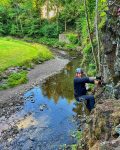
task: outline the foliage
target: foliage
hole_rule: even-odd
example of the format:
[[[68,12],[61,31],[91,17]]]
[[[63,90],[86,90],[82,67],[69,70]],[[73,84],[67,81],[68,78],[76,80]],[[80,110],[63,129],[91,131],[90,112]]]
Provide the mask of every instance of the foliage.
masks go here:
[[[87,55],[91,53],[91,44],[89,43],[87,44],[86,45],[83,50],[84,54]]]
[[[52,24],[47,24],[42,27],[41,26],[40,33],[41,35],[48,38],[57,38],[62,29],[59,27],[59,29],[57,29],[57,24],[55,23],[50,23]]]
[[[21,66],[25,64],[23,63],[28,63],[32,61],[32,60],[39,59],[44,61],[49,59],[53,57],[52,53],[48,50],[48,48],[39,44],[32,44],[18,40],[10,38],[0,38],[0,61],[1,59],[0,67],[0,71],[2,71],[12,66]]]
[[[50,45],[48,46],[58,47],[59,45],[59,40],[54,38],[50,38],[45,37],[38,39],[38,43],[39,41],[41,44]]]
[[[88,71],[87,72],[88,76],[96,76],[96,67],[94,63],[90,63],[88,67]]]
[[[72,144],[74,145],[71,145],[72,150],[77,150],[77,144]]]
[[[2,0],[1,4],[0,5],[0,35],[11,35],[17,37],[31,37],[35,39],[40,39],[39,41],[50,46],[61,48],[70,49],[70,50],[76,48],[76,44],[79,44],[83,50],[83,54],[85,55],[86,59],[87,60],[90,54],[92,56],[89,36],[91,35],[93,42],[95,38],[96,40],[95,34],[95,27],[96,21],[95,23],[96,11],[96,0],[86,0],[86,5],[88,13],[88,18],[90,25],[90,34],[88,34],[88,30],[87,25],[85,11],[84,0],[50,0],[46,1],[40,0],[32,0],[28,1],[24,0],[23,1],[17,0],[16,1],[12,0]],[[101,34],[100,30],[104,25],[106,21],[106,11],[108,10],[107,1],[105,0],[99,0],[98,3],[98,19],[99,35],[99,39],[101,36]],[[75,36],[71,35],[68,37],[71,42],[71,44],[69,44],[59,43],[56,39],[56,43],[54,38],[58,38],[59,33],[63,32],[63,29],[65,32],[71,30],[79,35],[77,40]],[[47,1],[50,4],[46,6],[46,12],[47,16],[45,20],[42,15],[43,13],[42,9],[46,4]],[[53,18],[49,18],[49,13],[51,10],[55,10],[55,14]],[[45,38],[47,38],[46,40],[45,42]],[[97,43],[96,41],[94,42]],[[97,57],[97,52],[96,55]]]
[[[68,40],[73,44],[77,44],[78,42],[78,35],[77,34],[69,33],[71,34],[67,34]]]
[[[75,50],[77,46],[78,45],[72,44],[67,44],[63,42],[59,42],[59,40],[54,38],[50,38],[42,37],[44,38],[40,38],[38,41],[39,43],[47,45],[53,47],[62,49],[67,50]]]
[[[27,71],[20,71],[22,72],[14,73],[10,74],[6,80],[5,83],[1,84],[0,86],[0,90],[5,89],[12,87],[14,87],[18,85],[26,83],[28,79],[27,78]]]
[[[8,78],[7,83],[9,87],[13,87],[17,85],[22,84],[27,82],[27,72],[23,71],[22,72],[16,73],[11,74]]]
[[[75,50],[76,49],[76,45],[72,44],[65,44],[65,49],[70,50]]]

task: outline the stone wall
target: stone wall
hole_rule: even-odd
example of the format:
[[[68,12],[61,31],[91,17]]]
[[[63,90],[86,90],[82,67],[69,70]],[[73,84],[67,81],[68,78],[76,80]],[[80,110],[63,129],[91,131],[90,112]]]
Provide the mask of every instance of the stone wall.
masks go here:
[[[64,42],[68,44],[70,43],[69,39],[68,39],[66,34],[59,34],[59,42]]]

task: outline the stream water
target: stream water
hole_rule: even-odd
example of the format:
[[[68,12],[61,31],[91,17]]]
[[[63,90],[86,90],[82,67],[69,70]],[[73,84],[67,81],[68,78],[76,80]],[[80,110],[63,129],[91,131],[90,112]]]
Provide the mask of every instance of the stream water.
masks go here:
[[[38,86],[28,91],[24,95],[24,102],[23,106],[17,106],[22,108],[7,118],[4,116],[0,118],[1,125],[0,126],[0,136],[1,134],[0,142],[1,140],[0,149],[2,150],[6,149],[13,150],[56,150],[65,145],[77,144],[77,140],[75,134],[77,131],[81,129],[79,116],[83,115],[81,109],[81,104],[75,104],[73,93],[73,80],[75,72],[76,67],[80,66],[80,59],[75,59],[65,66],[65,67],[60,73],[51,77],[45,81],[42,86]]]

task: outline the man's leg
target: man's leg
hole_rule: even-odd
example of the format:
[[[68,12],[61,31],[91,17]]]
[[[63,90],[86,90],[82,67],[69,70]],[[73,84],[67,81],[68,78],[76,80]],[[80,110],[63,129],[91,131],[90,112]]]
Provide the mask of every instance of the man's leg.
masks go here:
[[[87,106],[86,104],[87,107],[90,111],[94,108],[95,102],[94,96],[92,95],[84,95],[80,97],[83,98],[85,100],[87,100]]]

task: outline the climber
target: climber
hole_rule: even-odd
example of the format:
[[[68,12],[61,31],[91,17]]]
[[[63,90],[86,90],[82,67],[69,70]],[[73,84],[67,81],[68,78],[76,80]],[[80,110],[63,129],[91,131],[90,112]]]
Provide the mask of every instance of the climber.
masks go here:
[[[86,105],[89,111],[90,111],[94,108],[95,102],[94,95],[85,95],[87,94],[86,83],[90,83],[94,84],[99,85],[101,80],[101,77],[86,77],[83,70],[81,68],[77,68],[76,71],[76,75],[74,79],[74,93],[75,99],[79,102],[85,100],[87,101],[87,105]]]

